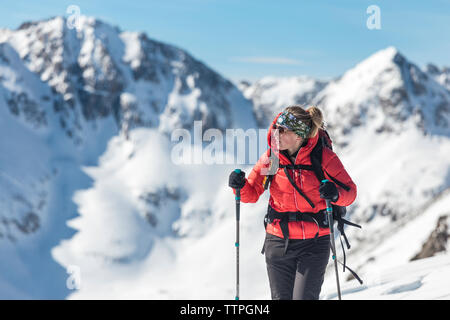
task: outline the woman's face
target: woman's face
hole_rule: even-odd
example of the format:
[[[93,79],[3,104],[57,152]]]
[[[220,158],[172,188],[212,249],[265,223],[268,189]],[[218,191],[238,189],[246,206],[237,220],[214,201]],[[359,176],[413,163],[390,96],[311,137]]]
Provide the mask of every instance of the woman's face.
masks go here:
[[[293,150],[298,148],[302,144],[303,140],[301,137],[292,131],[281,127],[277,127],[278,131],[279,139],[279,150],[284,150],[288,149]]]

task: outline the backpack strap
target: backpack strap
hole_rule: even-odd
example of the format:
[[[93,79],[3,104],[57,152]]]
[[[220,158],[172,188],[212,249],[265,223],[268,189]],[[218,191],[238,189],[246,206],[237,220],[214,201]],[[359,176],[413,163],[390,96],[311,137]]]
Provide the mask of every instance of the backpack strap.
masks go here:
[[[315,206],[313,202],[308,198],[296,184],[292,178],[287,170],[286,166],[284,169],[285,175],[286,175],[288,179],[291,184],[295,189],[309,204],[312,208],[315,208]]]
[[[316,176],[319,181],[320,182],[325,179],[324,170],[323,172],[322,166],[323,146],[324,142],[322,137],[319,137],[319,139],[316,145],[313,149],[310,154],[311,166]]]
[[[287,177],[290,182],[301,196],[305,198],[310,205],[314,208],[314,206],[312,203],[296,185],[293,180],[288,173],[286,169],[297,170],[309,170],[314,172],[318,180],[321,181],[325,179],[324,171],[322,167],[322,163],[323,145],[326,144],[323,137],[320,137],[318,142],[312,151],[310,155],[311,165],[293,164],[279,164],[279,168],[283,168],[285,173]],[[349,192],[350,187],[335,178],[325,171],[326,173],[334,183],[338,185],[345,190]],[[263,181],[264,190],[267,190],[272,180],[274,175],[266,175]]]
[[[324,136],[320,136],[316,145],[310,154],[311,165],[314,172],[317,178],[320,182],[326,178],[324,174],[324,170],[322,166],[323,150],[324,146],[332,150],[327,140]],[[345,190],[348,191],[350,190],[350,187],[338,180],[332,176],[325,170],[325,172],[334,183],[338,185]],[[323,131],[328,137],[328,134],[324,129]]]
[[[313,170],[313,166],[311,165],[293,164],[283,165],[285,164],[280,164],[279,166],[280,168],[284,168],[298,170],[298,169],[305,170]]]

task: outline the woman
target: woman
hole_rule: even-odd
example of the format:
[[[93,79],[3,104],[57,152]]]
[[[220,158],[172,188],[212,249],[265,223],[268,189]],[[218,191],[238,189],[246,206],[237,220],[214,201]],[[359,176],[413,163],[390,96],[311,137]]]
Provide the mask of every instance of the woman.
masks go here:
[[[329,148],[322,148],[322,168],[327,182],[321,183],[312,170],[303,170],[290,167],[289,165],[311,165],[310,154],[318,142],[319,133],[323,126],[323,116],[321,110],[314,106],[304,109],[299,106],[290,106],[276,116],[269,128],[268,137],[269,148],[257,162],[246,180],[244,171],[239,174],[233,171],[229,178],[229,186],[235,189],[240,188],[241,202],[255,203],[264,191],[265,179],[270,161],[269,154],[273,154],[279,162],[270,185],[270,195],[264,246],[265,256],[272,298],[286,300],[318,299],[330,253],[330,230],[323,220],[327,200],[338,206],[348,206],[356,199],[356,186],[335,153]]]

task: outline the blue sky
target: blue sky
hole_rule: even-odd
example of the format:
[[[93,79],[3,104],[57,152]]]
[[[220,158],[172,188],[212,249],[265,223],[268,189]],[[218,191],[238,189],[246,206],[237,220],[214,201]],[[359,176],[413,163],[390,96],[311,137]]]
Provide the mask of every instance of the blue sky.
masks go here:
[[[128,1],[110,0],[106,1],[44,0],[34,1],[15,0],[2,5],[0,13],[0,27],[16,28],[24,21],[44,19],[55,15],[68,16],[67,9],[70,5],[77,5],[83,15],[93,16],[128,31],[145,31],[150,38],[175,45],[185,50],[224,76],[234,81],[245,79],[252,81],[266,75],[281,76],[307,75],[319,78],[329,78],[338,76],[376,51],[392,45],[398,48],[408,59],[422,67],[431,61],[439,66],[450,66],[450,0],[412,1],[384,0],[345,0],[333,1],[281,0],[277,1],[255,0],[164,0]],[[380,9],[381,30],[369,30],[365,22],[372,15],[365,11],[371,5],[377,5]]]

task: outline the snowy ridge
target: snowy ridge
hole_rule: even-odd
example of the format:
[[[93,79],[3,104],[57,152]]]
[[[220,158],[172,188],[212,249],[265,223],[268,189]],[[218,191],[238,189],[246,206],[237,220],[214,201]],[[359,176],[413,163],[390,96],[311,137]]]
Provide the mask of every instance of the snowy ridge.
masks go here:
[[[321,89],[326,85],[327,81],[317,80],[307,76],[281,78],[268,76],[261,79],[252,84],[247,84],[241,83],[240,87],[245,96],[253,102],[254,113],[259,127],[266,128],[271,122],[274,116],[287,106],[297,104],[299,105],[308,104]]]
[[[181,49],[149,39],[145,34],[134,32],[122,32],[117,28],[90,17],[81,16],[79,20],[80,28],[68,28],[65,18],[57,17],[44,21],[23,24],[18,30],[1,32],[0,41],[9,43],[24,61],[28,69],[35,73],[55,91],[55,101],[54,110],[58,113],[61,125],[69,136],[78,144],[87,139],[83,135],[87,127],[96,127],[96,120],[112,116],[120,130],[127,130],[133,127],[158,127],[167,134],[176,128],[190,128],[194,120],[203,120],[205,129],[212,127],[221,129],[230,128],[235,125],[246,127],[253,123],[250,104],[231,83]]]
[[[450,90],[450,68],[448,67],[444,67],[440,69],[436,66],[433,64],[428,64],[426,67],[426,71],[435,81],[439,83],[443,86],[447,88],[447,90]]]
[[[386,131],[398,133],[407,126],[408,120],[412,120],[419,129],[425,134],[438,134],[448,137],[450,133],[450,92],[428,76],[415,65],[407,60],[395,47],[389,47],[374,54],[348,71],[339,79],[330,83],[313,99],[312,103],[322,106],[326,113],[329,120],[330,129],[340,139],[345,136],[349,137],[348,133],[358,127],[367,124],[378,133]],[[345,140],[339,142],[346,144]]]

